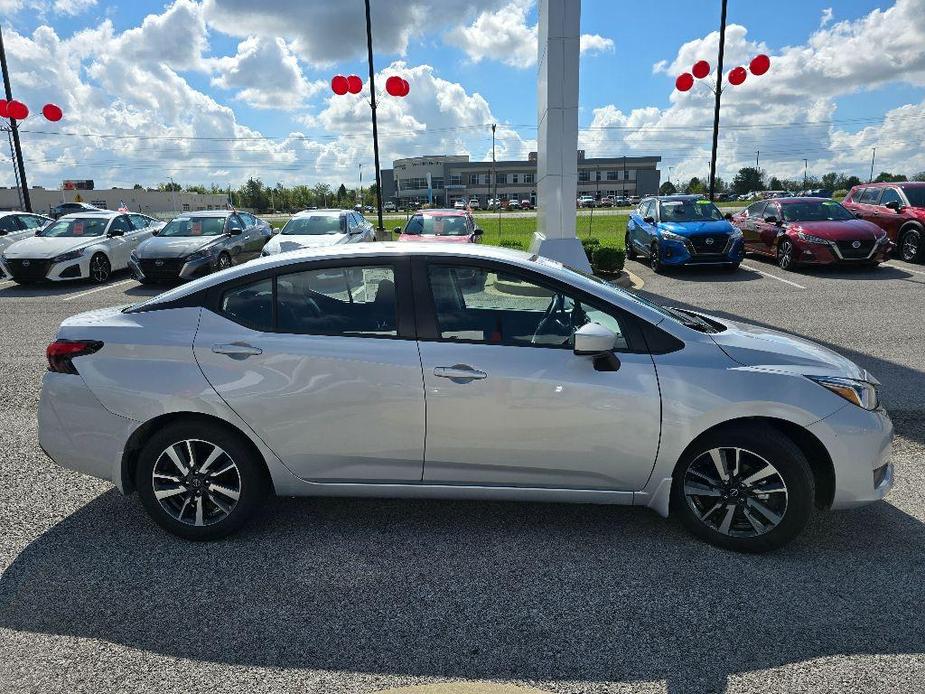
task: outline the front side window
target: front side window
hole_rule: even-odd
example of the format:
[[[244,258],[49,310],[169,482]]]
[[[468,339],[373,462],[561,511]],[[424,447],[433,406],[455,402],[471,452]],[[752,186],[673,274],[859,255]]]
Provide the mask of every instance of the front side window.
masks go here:
[[[94,237],[103,236],[109,219],[100,217],[74,218],[58,221],[36,235],[36,236],[51,238],[78,237]]]
[[[273,329],[273,282],[271,277],[257,282],[234,288],[225,292],[221,301],[221,310],[224,315],[235,322],[255,330],[267,332]]]
[[[207,236],[219,236],[224,233],[225,223],[225,217],[207,217],[203,216],[191,217],[180,216],[170,221],[159,233],[159,237],[184,237]]]
[[[154,221],[149,218],[139,214],[130,214],[129,217],[131,221],[133,226],[136,230],[140,230],[148,227],[151,221]]]
[[[925,208],[925,186],[918,185],[920,186],[902,186],[903,190],[909,202],[910,206],[918,208]]]
[[[865,204],[876,204],[878,198],[880,194],[880,188],[867,188],[860,197],[859,202]]]
[[[121,216],[114,219],[109,230],[125,233],[135,230],[127,216]]]
[[[586,304],[563,292],[531,282],[519,276],[475,266],[430,265],[429,276],[440,338],[445,340],[516,346],[572,348],[575,330],[590,322],[597,322],[614,331],[617,336],[617,349],[625,349],[627,345],[618,319],[609,313]]]
[[[760,201],[755,203],[754,203],[747,208],[745,212],[748,218],[762,218],[762,213],[767,203],[766,201]]]
[[[277,330],[281,332],[353,336],[397,336],[397,307],[393,269],[388,266],[352,266],[339,268],[327,268],[280,275],[277,279]]]

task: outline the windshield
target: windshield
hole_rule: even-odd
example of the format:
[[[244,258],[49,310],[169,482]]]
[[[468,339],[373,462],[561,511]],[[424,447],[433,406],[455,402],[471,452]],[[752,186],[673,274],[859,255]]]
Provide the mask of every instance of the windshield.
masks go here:
[[[162,237],[183,237],[216,236],[223,235],[226,217],[178,217],[169,222],[158,234]]]
[[[416,215],[409,220],[404,232],[405,234],[447,236],[468,236],[470,232],[466,218],[462,216],[432,216]]]
[[[925,186],[902,186],[902,189],[912,207],[925,208]]]
[[[340,215],[329,215],[319,215],[303,216],[292,218],[286,223],[281,232],[282,235],[322,235],[343,233]]]
[[[691,222],[718,221],[723,219],[723,214],[710,200],[699,199],[697,200],[679,200],[659,201],[660,220],[664,222]]]
[[[841,221],[855,219],[854,215],[836,201],[819,199],[783,204],[781,206],[783,219],[788,222],[807,221]]]
[[[59,220],[44,230],[36,234],[36,236],[55,238],[70,237],[97,237],[103,235],[109,220],[108,218],[77,218],[75,219]]]

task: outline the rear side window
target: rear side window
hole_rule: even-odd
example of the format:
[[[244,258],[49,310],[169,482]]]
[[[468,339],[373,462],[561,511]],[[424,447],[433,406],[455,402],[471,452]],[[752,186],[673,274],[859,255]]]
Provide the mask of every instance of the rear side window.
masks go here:
[[[234,288],[225,292],[221,300],[221,310],[224,315],[231,320],[254,330],[263,331],[271,331],[273,327],[273,280],[269,278],[254,283]]]
[[[886,205],[889,202],[894,202],[902,204],[902,200],[899,194],[895,189],[891,188],[884,189],[881,197],[878,203],[882,206]]]
[[[878,198],[880,194],[880,188],[867,188],[863,193],[858,201],[865,204],[876,204]]]
[[[352,266],[339,268],[326,268],[282,275],[277,278],[277,328],[279,332],[310,334],[355,336],[397,336],[397,311],[394,270],[387,266]]]

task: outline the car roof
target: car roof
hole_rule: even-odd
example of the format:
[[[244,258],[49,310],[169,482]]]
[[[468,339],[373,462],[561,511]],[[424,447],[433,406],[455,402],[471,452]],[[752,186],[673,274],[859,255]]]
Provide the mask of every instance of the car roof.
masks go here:
[[[830,198],[825,198],[814,196],[788,196],[790,197],[775,198],[765,201],[768,202],[775,202],[787,204],[793,203],[804,202],[832,203],[841,204]]]
[[[351,211],[339,209],[326,208],[324,209],[302,210],[294,214],[293,217],[296,217],[309,215],[313,216],[321,214],[326,214],[331,216],[344,214]]]
[[[660,201],[683,201],[705,199],[704,196],[697,194],[688,194],[684,195],[655,196],[648,196],[644,199],[654,199]]]
[[[440,209],[430,209],[417,211],[414,215],[444,216],[466,216],[466,210],[442,208]]]
[[[226,217],[239,212],[236,210],[232,211],[226,210],[198,210],[196,211],[182,212],[176,215],[171,219],[197,217]]]
[[[66,214],[60,217],[59,220],[65,220],[75,218],[89,218],[98,217],[107,219],[115,217],[125,213],[107,210],[93,209],[88,209],[83,211]]]

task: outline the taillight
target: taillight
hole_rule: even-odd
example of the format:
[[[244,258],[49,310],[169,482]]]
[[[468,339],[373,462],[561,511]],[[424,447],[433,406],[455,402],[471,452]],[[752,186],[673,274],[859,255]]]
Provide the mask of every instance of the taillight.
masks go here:
[[[47,346],[46,353],[48,364],[48,370],[53,372],[71,374],[78,373],[71,360],[75,357],[92,354],[98,351],[104,344],[99,341],[75,340],[57,340]]]

